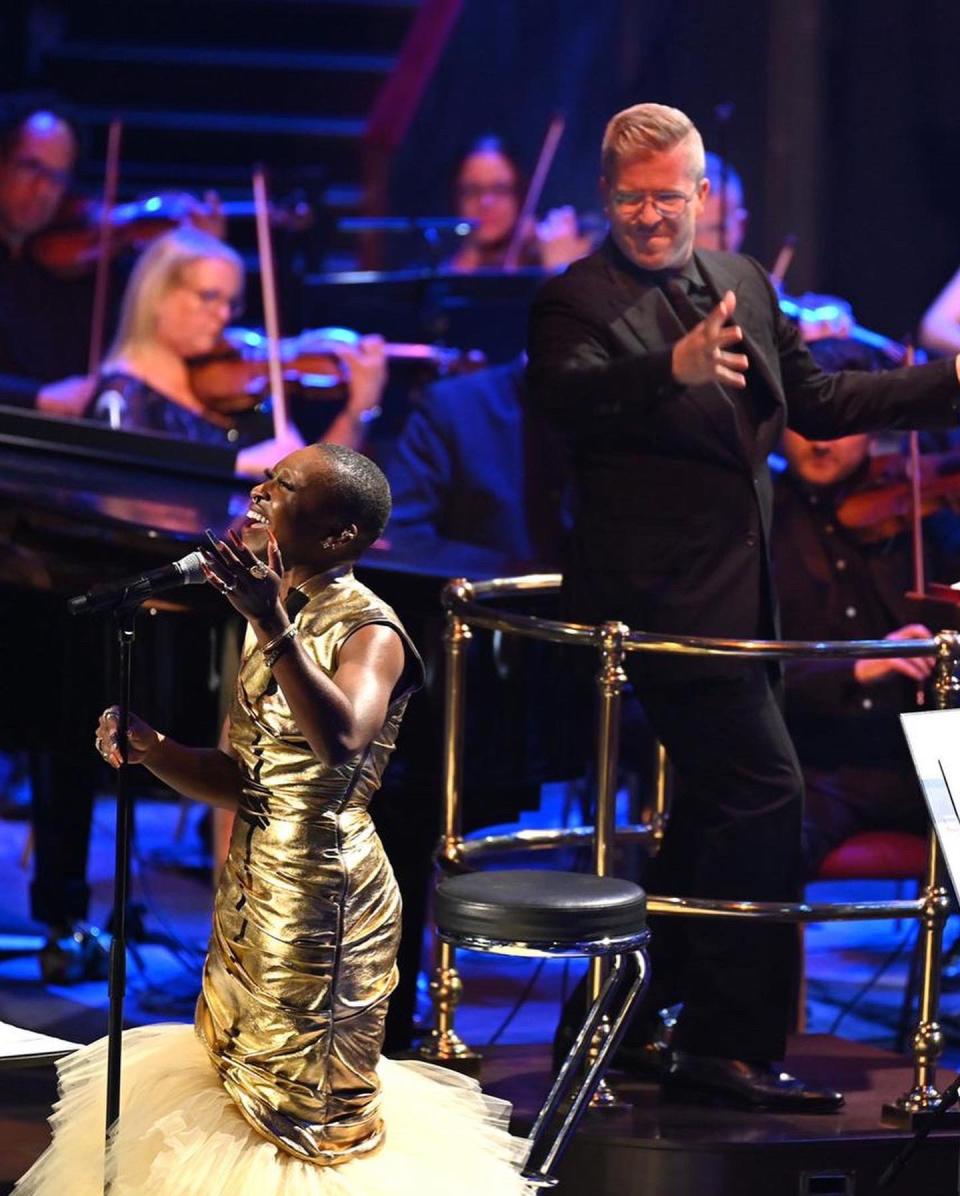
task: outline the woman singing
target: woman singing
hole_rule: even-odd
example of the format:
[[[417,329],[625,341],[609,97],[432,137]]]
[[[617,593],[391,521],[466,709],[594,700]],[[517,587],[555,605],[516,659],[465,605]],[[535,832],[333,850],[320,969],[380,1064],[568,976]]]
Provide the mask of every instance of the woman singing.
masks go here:
[[[366,810],[394,746],[406,702],[421,680],[421,661],[393,611],[353,577],[352,563],[381,532],[391,509],[387,481],[372,461],[346,448],[327,443],[290,453],[253,489],[245,529],[207,551],[207,579],[248,621],[235,699],[217,749],[187,748],[132,717],[128,754],[181,794],[237,810],[231,843],[215,901],[213,926],[194,1026],[162,1025],[129,1030],[124,1037],[121,1115],[108,1157],[112,1196],[444,1196],[508,1196],[526,1191],[516,1169],[521,1147],[504,1129],[509,1107],[485,1098],[471,1081],[428,1065],[391,1062],[379,1057],[387,1001],[395,983],[400,904],[395,880]],[[18,1184],[18,1196],[98,1196],[102,1190],[105,1040],[71,1055],[62,1066],[53,1145]],[[111,766],[120,765],[116,708],[109,708],[97,725],[96,746]]]

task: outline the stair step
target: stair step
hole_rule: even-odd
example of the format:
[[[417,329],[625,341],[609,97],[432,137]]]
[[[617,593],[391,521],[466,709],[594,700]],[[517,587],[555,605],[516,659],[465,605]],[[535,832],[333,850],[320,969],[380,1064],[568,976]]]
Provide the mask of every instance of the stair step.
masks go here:
[[[270,136],[305,136],[327,139],[356,139],[362,136],[366,125],[364,119],[308,115],[249,113],[192,110],[111,108],[80,105],[73,111],[80,126],[107,126],[115,116],[123,120],[125,129],[137,129],[208,133],[266,134]]]
[[[121,155],[123,178],[127,179],[127,162],[155,163],[161,166],[157,181],[165,174],[172,186],[199,186],[198,180],[209,180],[212,186],[224,171],[234,171],[233,179],[248,177],[253,163],[264,162],[279,189],[303,186],[312,197],[333,180],[359,180],[362,160],[360,139],[346,135],[325,136],[315,123],[303,126],[311,131],[291,134],[288,125],[259,123],[252,128],[241,121],[222,130],[216,123],[189,122],[189,113],[186,121],[166,121],[161,128],[151,122],[142,125],[132,121],[124,126]],[[94,127],[88,122],[88,150],[83,170],[101,173],[106,137],[106,123]]]
[[[263,47],[264,41],[263,0],[150,0],[105,2],[67,5],[66,39],[139,44],[148,41],[169,42],[171,31],[176,30],[178,42],[184,45],[216,45],[228,39],[232,46]],[[309,45],[337,50],[396,53],[419,5],[419,0],[269,0],[269,45],[299,48]]]
[[[244,48],[217,46],[188,46],[164,44],[109,44],[101,42],[71,42],[52,47],[45,52],[48,59],[113,65],[136,64],[161,67],[200,66],[210,69],[276,70],[333,73],[351,73],[388,74],[396,63],[396,56],[323,51],[309,52],[282,49]]]
[[[297,115],[313,105],[329,118],[356,118],[369,111],[394,62],[385,56],[249,50],[136,46],[129,49],[115,46],[92,47],[88,57],[86,45],[61,46],[47,55],[45,69],[51,84],[78,104],[150,110],[170,96],[180,110],[204,111],[222,108],[226,96],[239,96],[241,101],[255,94],[261,114]]]

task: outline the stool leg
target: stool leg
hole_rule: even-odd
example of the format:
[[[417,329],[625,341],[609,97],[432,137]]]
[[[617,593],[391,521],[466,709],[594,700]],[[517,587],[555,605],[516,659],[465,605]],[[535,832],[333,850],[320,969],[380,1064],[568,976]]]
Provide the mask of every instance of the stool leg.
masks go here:
[[[584,1113],[591,1096],[606,1070],[608,1059],[622,1040],[635,1005],[648,983],[648,969],[645,951],[638,951],[627,957],[616,957],[610,973],[567,1057],[544,1103],[531,1131],[528,1162],[522,1174],[525,1179],[540,1186],[552,1186],[557,1180],[550,1174],[560,1158]],[[607,1010],[623,976],[627,958],[633,962],[636,974],[610,1030],[580,1086],[560,1127],[541,1164],[535,1170],[532,1161],[542,1145],[548,1128],[561,1101],[569,1089],[569,1082],[584,1060],[597,1026]]]

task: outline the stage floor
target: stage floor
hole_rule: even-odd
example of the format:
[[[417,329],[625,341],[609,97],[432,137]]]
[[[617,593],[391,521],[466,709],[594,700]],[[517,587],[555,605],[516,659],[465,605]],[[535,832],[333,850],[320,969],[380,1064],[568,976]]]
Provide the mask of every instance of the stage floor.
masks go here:
[[[567,1158],[565,1192],[669,1194],[791,1196],[801,1191],[826,1195],[873,1192],[858,1175],[856,1188],[844,1187],[846,1170],[878,1174],[896,1151],[900,1135],[879,1125],[880,1105],[910,1088],[908,1061],[888,1052],[904,982],[913,928],[908,922],[814,925],[806,930],[808,1036],[795,1041],[794,1066],[804,1077],[841,1088],[847,1095],[848,1109],[833,1117],[788,1118],[678,1106],[660,1108],[655,1086],[624,1086],[630,1109],[591,1114]],[[212,892],[194,827],[200,811],[190,806],[178,839],[181,806],[167,801],[138,802],[134,893],[145,905],[145,923],[160,941],[141,944],[131,959],[127,1020],[130,1025],[166,1020],[190,1020],[208,928]],[[563,992],[576,981],[576,970],[554,961],[538,971],[533,961],[460,954],[465,996],[457,1019],[461,1034],[486,1054],[485,1084],[516,1102],[520,1123],[530,1117],[547,1086],[547,1051]],[[21,860],[28,829],[23,820],[0,822],[0,1019],[82,1043],[105,1033],[107,994],[103,981],[69,986],[43,986],[34,955],[4,956],[4,938],[40,933],[28,916],[29,869]],[[0,1196],[46,1143],[46,1118],[55,1095],[52,1069],[0,1073]],[[90,865],[94,920],[103,923],[111,890],[113,806],[107,798],[97,804]],[[941,1139],[926,1146],[906,1174],[932,1196],[957,1192],[957,1144]],[[944,996],[942,1019],[949,1035],[939,1084],[949,1083],[960,1060],[960,992],[952,990]],[[859,886],[856,897],[894,896],[893,886]],[[841,895],[820,886],[817,900]],[[803,1170],[811,1174],[807,1190],[798,1187]],[[845,1039],[825,1037],[838,1027]],[[926,1176],[926,1167],[940,1168],[936,1176]],[[953,918],[947,942],[957,935]]]
[[[757,1196],[874,1196],[879,1175],[901,1148],[908,1135],[880,1123],[883,1101],[893,1100],[909,1087],[912,1073],[903,1058],[882,1050],[823,1035],[795,1036],[787,1064],[811,1080],[840,1087],[846,1094],[846,1107],[837,1115],[791,1116],[661,1103],[657,1085],[632,1083],[613,1075],[613,1085],[625,1106],[589,1113],[560,1168],[559,1196]],[[46,1117],[55,1092],[52,1066],[0,1072],[0,1196],[39,1154],[48,1140]],[[491,1048],[484,1058],[482,1080],[486,1090],[514,1102],[514,1130],[526,1132],[549,1081],[547,1047],[521,1044]],[[952,1133],[929,1138],[887,1192],[894,1196],[921,1192],[933,1196],[957,1193],[959,1139]]]
[[[893,1101],[912,1086],[912,1072],[905,1059],[889,1052],[823,1034],[792,1037],[786,1066],[812,1081],[842,1089],[847,1100],[840,1113],[814,1116],[761,1113],[661,1102],[657,1085],[627,1082],[613,1074],[612,1083],[625,1107],[589,1112],[560,1168],[559,1196],[808,1196],[875,1196],[879,1177],[907,1140],[908,1133],[881,1124],[883,1102]],[[542,1048],[497,1047],[484,1062],[483,1087],[514,1102],[517,1128],[529,1125],[548,1082],[548,1055]],[[927,1139],[886,1192],[895,1195],[920,1192],[935,1196],[957,1193],[960,1140],[952,1130]]]

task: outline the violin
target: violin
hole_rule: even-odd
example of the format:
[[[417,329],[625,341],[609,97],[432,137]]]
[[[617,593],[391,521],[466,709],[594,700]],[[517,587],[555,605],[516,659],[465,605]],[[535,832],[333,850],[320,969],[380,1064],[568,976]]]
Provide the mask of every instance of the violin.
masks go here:
[[[909,530],[914,510],[914,489],[911,479],[907,477],[903,458],[892,456],[876,459],[873,484],[850,494],[837,505],[836,516],[841,525],[854,533],[864,543],[878,542]],[[960,507],[960,458],[952,454],[928,454],[920,459],[921,500],[920,513],[924,517],[946,507],[953,509]]]
[[[130,202],[110,205],[108,219],[110,252],[115,255],[127,250],[139,251],[159,236],[199,215],[231,217],[253,217],[254,207],[252,201],[227,201],[206,209],[192,195],[181,193],[165,193]],[[94,268],[100,257],[101,228],[106,215],[102,203],[91,201],[76,201],[63,211],[61,220],[33,237],[29,244],[29,251],[36,262],[52,273],[67,277],[78,276]],[[311,226],[314,216],[311,207],[303,201],[292,201],[270,206],[270,222],[276,227],[292,231],[301,231]]]
[[[190,362],[191,386],[196,397],[210,411],[222,414],[237,413],[259,405],[269,392],[269,372],[266,335],[254,330],[231,327],[225,331],[222,345],[212,353]],[[296,336],[279,339],[283,381],[286,388],[312,399],[339,401],[349,380],[349,371],[342,351],[359,345],[361,335],[349,328],[331,327],[305,331]],[[477,350],[466,351],[428,344],[387,342],[383,348],[388,359],[418,361],[427,364],[441,376],[481,368],[487,364],[484,354]]]

